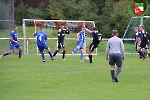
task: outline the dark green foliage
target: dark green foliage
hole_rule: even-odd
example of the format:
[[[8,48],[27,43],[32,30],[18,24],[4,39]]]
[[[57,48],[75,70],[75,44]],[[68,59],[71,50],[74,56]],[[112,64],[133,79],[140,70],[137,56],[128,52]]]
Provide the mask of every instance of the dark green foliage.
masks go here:
[[[129,4],[129,0],[50,0],[48,4],[43,1],[43,3],[40,3],[38,7],[34,8],[33,7],[29,7],[28,4],[25,4],[21,3],[17,9],[16,7],[16,13],[15,20],[17,24],[21,25],[22,23],[22,19],[26,18],[39,19],[48,19],[67,20],[93,20],[101,33],[102,33],[104,37],[109,38],[107,37],[111,37],[111,32],[113,29],[117,29],[118,30],[120,34],[119,36],[122,37],[129,22],[131,17],[134,17],[129,13],[132,13],[132,11],[129,11]],[[138,20],[130,27],[129,28],[129,32],[133,33],[133,28],[139,24]],[[149,26],[149,22],[144,22],[147,29],[150,29],[148,26]],[[133,34],[126,34],[130,36],[127,37],[133,37]],[[133,10],[131,5],[131,9],[130,10]],[[138,2],[140,1],[135,1]],[[150,11],[149,14],[150,16]]]
[[[110,36],[111,32],[112,28],[113,28],[115,23],[112,22],[115,22],[111,20],[111,16],[113,13],[112,14],[113,10],[112,12],[113,6],[113,2],[110,2],[106,3],[104,8],[101,10],[103,10],[98,22],[96,23],[100,24],[98,26],[103,35],[103,37],[110,37],[111,35]]]
[[[38,8],[34,8],[27,5],[29,4],[24,4],[22,1],[21,4],[16,8],[15,15],[15,22],[17,25],[21,25],[22,23],[22,19],[50,19],[50,16],[48,12],[47,11],[46,4],[44,2],[39,5]]]
[[[15,12],[15,22],[17,25],[21,25],[22,23],[22,19],[28,18],[28,10],[27,9],[28,5],[27,4],[23,4],[23,2],[21,2],[21,3],[18,7]]]

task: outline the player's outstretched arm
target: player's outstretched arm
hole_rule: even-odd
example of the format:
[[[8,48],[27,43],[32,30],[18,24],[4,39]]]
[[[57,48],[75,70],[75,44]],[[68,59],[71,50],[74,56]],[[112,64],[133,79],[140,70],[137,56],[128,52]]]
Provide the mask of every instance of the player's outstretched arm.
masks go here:
[[[85,28],[85,29],[88,33],[92,34],[92,31],[89,29]]]

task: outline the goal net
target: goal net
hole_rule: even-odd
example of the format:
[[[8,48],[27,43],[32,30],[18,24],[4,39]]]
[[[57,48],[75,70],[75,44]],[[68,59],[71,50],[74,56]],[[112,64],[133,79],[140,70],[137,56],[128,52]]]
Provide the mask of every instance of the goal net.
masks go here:
[[[136,50],[135,45],[135,35],[134,28],[139,26],[140,25],[144,25],[146,32],[147,30],[150,35],[150,16],[145,16],[143,17],[133,17],[131,18],[127,27],[124,34],[122,39],[124,40],[125,50],[127,54],[135,54],[135,48]]]
[[[51,49],[52,53],[53,52],[57,49],[57,39],[58,29],[59,29],[61,24],[64,24],[65,28],[68,28],[70,32],[70,34],[66,34],[65,36],[66,40],[64,42],[66,49],[66,55],[72,55],[72,52],[76,46],[76,33],[80,31],[83,26],[84,26],[92,30],[95,26],[95,23],[92,21],[79,21],[61,20],[43,20],[27,19],[23,19],[23,32],[24,54],[40,54],[40,53],[36,45],[36,38],[32,37],[32,34],[40,30],[40,27],[43,26],[45,27],[45,33],[47,33],[48,38],[47,43]],[[86,40],[83,47],[84,50],[84,54],[86,54],[88,53],[88,49],[90,44],[92,40],[91,36],[87,33],[86,34]],[[94,52],[94,55],[97,55],[97,48]],[[80,53],[80,51],[78,51],[76,55],[79,55]],[[62,55],[61,51],[60,53],[59,51],[58,55]],[[47,54],[47,51],[45,51],[45,54]]]

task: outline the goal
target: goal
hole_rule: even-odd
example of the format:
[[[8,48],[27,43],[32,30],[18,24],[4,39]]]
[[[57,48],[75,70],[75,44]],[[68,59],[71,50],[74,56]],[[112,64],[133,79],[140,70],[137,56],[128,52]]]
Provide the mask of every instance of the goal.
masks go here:
[[[72,52],[73,50],[76,46],[76,33],[80,31],[83,26],[88,28],[92,30],[95,26],[95,25],[94,21],[81,21],[63,20],[45,20],[27,19],[23,19],[23,38],[24,50],[24,54],[40,54],[36,45],[36,38],[32,37],[32,34],[40,30],[40,27],[43,26],[45,27],[45,33],[47,33],[48,38],[47,43],[50,47],[52,52],[54,52],[57,48],[57,37],[58,29],[59,29],[61,24],[64,24],[65,28],[68,28],[70,32],[70,34],[66,34],[65,37],[66,39],[64,43],[65,43],[66,51],[66,55],[72,55]],[[84,51],[85,56],[86,55],[88,50],[89,44],[90,44],[92,40],[91,36],[87,33],[86,34],[86,40],[83,47]],[[97,48],[94,52],[94,55],[97,55]],[[78,51],[76,55],[78,55],[81,53],[79,52]],[[58,55],[62,55],[61,51]],[[45,54],[47,53],[46,51]]]
[[[135,51],[135,43],[134,45],[135,41],[135,36],[134,27],[138,27],[140,25],[144,25],[146,32],[147,30],[150,35],[150,16],[144,16],[142,17],[132,17],[129,22],[124,34],[122,38],[124,42],[125,48],[126,53],[129,54],[136,54]]]

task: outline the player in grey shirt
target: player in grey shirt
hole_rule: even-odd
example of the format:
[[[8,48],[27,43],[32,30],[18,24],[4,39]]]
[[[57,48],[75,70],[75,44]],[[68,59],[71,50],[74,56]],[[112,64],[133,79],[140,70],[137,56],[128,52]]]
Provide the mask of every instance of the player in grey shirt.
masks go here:
[[[108,40],[106,48],[106,60],[109,60],[109,63],[111,67],[111,71],[112,81],[114,82],[118,82],[117,76],[118,76],[121,71],[122,67],[122,59],[123,61],[125,56],[124,53],[125,55],[124,49],[124,45],[121,39],[116,36],[118,36],[118,32],[117,30],[113,30],[112,32],[112,36],[114,36]],[[115,73],[115,64],[116,64],[118,68],[117,67],[116,74]]]

